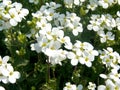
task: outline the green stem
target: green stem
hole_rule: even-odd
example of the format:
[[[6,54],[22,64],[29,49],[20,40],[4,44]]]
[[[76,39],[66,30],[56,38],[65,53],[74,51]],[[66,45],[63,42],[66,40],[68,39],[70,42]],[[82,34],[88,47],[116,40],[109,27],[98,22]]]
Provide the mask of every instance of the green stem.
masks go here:
[[[49,83],[50,77],[50,65],[49,60],[50,62],[50,57],[48,57],[47,64],[47,75],[46,79],[47,83]]]

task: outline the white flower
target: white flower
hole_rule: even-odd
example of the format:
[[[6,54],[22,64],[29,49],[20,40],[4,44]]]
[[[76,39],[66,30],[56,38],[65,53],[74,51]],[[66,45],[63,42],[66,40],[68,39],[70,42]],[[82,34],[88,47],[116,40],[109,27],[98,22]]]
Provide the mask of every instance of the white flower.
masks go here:
[[[40,28],[43,29],[47,27],[48,29],[49,27],[48,28],[49,24],[48,26],[49,22],[48,24],[46,19],[41,17],[41,20],[36,22],[36,28]]]
[[[67,56],[70,60],[71,58],[71,63],[74,67],[75,66],[79,63],[78,62],[82,64],[84,64],[89,67],[93,66],[92,65],[92,61],[94,61],[94,57],[97,56],[98,56],[98,52],[95,50],[93,50],[93,46],[89,43],[87,42],[83,42],[83,43],[77,40],[75,44],[74,44],[71,52],[68,52]]]
[[[115,90],[115,84],[109,79],[108,78],[105,82],[106,85],[100,85],[98,86],[98,90],[108,90],[106,89],[111,90]]]
[[[91,82],[89,82],[88,89],[91,90],[95,90],[96,86],[97,85]]]
[[[108,40],[114,40],[115,38],[115,34],[114,36],[112,32],[107,32],[105,35],[104,31],[101,31],[97,34],[99,34],[101,38],[100,39],[101,43],[103,43],[107,41]]]
[[[75,22],[73,25],[74,25],[72,31],[73,35],[76,36],[78,35],[78,32],[83,32],[82,23],[81,25],[80,22],[78,26]]]
[[[65,88],[64,86],[63,90],[77,90],[77,88],[75,84],[71,84],[70,82],[67,82]]]
[[[28,9],[23,8],[17,13],[19,13],[19,17],[20,17],[22,21],[22,17],[24,20],[26,15],[27,16],[29,13]],[[21,22],[21,21],[20,20],[20,22]]]
[[[48,8],[50,9],[45,9],[44,12],[43,12],[47,20],[49,21],[53,20],[54,15],[55,11],[54,9]]]
[[[111,72],[110,74],[109,72],[109,78],[115,81],[116,82],[120,80],[119,77],[120,79],[120,75],[116,69],[112,69]]]
[[[100,15],[92,15],[91,18],[92,20],[89,21],[90,23],[87,27],[88,30],[92,30],[97,31],[101,30],[100,24],[101,24],[99,20],[100,20]]]
[[[80,56],[76,56],[75,53],[71,52],[68,52],[67,56],[70,60],[71,58],[71,63],[74,67],[75,66],[78,64],[79,60],[81,57]]]
[[[110,47],[108,47],[107,50],[105,48],[103,52],[102,50],[100,53],[101,54],[100,57],[102,59],[102,63],[106,65],[106,67],[110,66],[111,67],[118,70],[120,67],[118,66],[120,59],[118,58],[120,58],[119,54],[115,51],[112,51],[114,50]]]
[[[8,73],[5,74],[8,74],[7,78],[8,76],[8,81],[11,83],[15,83],[17,78],[18,80],[20,77],[20,73],[18,71],[14,71],[13,67],[11,65],[7,65],[7,67]]]
[[[52,36],[51,32],[52,34],[52,25],[50,23],[46,24],[48,23],[44,23],[44,26],[42,26],[40,31],[39,32],[40,34],[46,36],[49,40],[53,39]]]
[[[84,53],[83,55],[83,59],[80,60],[81,64],[85,64],[86,66],[91,67],[92,65],[92,63],[91,63],[94,59],[94,57],[93,56],[88,54],[89,53]]]
[[[21,20],[20,19],[18,15],[18,13],[17,13],[15,8],[11,8],[9,11],[10,17],[10,24],[13,26],[15,26],[19,23],[17,22]]]
[[[3,1],[0,5],[0,14],[1,20],[3,20],[2,24],[0,24],[3,28],[1,29],[8,29],[13,26],[15,26],[19,23],[17,22],[21,22],[24,17],[28,15],[29,12],[28,9],[26,9],[22,8],[22,4],[21,3],[17,3],[17,2],[12,3],[12,1],[8,0],[3,0]]]

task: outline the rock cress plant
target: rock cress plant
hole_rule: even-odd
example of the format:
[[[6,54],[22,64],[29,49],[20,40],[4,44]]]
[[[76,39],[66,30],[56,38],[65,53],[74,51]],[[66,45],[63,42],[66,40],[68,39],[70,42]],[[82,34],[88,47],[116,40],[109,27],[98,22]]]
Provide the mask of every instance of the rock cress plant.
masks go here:
[[[120,54],[119,56],[120,50],[119,46],[120,44],[120,0],[54,0],[55,2],[52,0],[28,0],[28,2],[21,0],[0,0],[0,38],[1,46],[6,50],[1,52],[0,61],[0,79],[1,83],[0,90],[5,90],[5,88],[15,89],[43,90],[96,90],[120,90]],[[18,78],[20,80],[17,82],[16,82]],[[23,8],[24,6],[29,9]],[[27,84],[25,86],[23,82]],[[12,83],[14,85],[12,88]],[[6,48],[3,47],[4,45]]]

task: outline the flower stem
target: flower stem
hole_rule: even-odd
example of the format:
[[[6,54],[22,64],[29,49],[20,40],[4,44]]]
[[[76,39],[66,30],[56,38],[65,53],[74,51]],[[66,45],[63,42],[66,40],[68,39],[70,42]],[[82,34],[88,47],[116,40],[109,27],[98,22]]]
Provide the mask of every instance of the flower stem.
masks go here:
[[[47,64],[47,73],[46,82],[49,83],[50,79],[50,65],[49,60],[50,62],[50,57],[48,57]]]

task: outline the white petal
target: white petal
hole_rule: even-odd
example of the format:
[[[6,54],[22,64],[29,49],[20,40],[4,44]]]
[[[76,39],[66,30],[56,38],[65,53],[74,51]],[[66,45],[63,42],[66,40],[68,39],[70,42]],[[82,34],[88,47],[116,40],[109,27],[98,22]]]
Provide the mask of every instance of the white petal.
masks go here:
[[[5,90],[5,88],[1,86],[0,85],[0,90]]]
[[[107,76],[104,74],[100,74],[100,77],[104,79],[107,79]]]
[[[6,63],[7,63],[8,59],[9,61],[9,56],[4,56],[3,58],[3,62]]]
[[[93,26],[93,30],[95,31],[99,31],[99,27],[97,26]]]
[[[85,62],[84,58],[80,58],[79,61],[81,64],[85,64]]]
[[[1,72],[4,76],[9,76],[9,71],[5,68],[3,68]]]
[[[21,11],[21,15],[20,15],[22,18],[27,15],[29,14],[29,13],[28,9],[22,9]]]
[[[12,26],[16,26],[18,23],[16,20],[12,19],[10,19],[10,23]]]
[[[72,65],[75,66],[78,64],[78,60],[76,59],[72,59],[71,62]]]
[[[79,84],[78,87],[78,89],[76,90],[82,90],[83,89],[83,85]]]
[[[73,30],[72,32],[74,36],[77,36],[78,35],[78,31],[77,30]]]
[[[40,48],[37,42],[35,45],[34,43],[34,47],[37,53],[41,52],[41,46]]]
[[[68,52],[67,57],[70,59],[74,59],[75,58],[75,54],[72,52]]]
[[[106,90],[106,86],[102,85],[99,85],[97,89],[98,90]]]
[[[93,29],[92,25],[88,25],[87,28],[88,30],[92,30]]]
[[[92,53],[93,55],[98,56],[99,53],[97,52],[99,51],[93,50]]]
[[[16,81],[17,80],[13,77],[9,77],[8,79],[10,83],[15,83]]]
[[[18,71],[14,71],[14,77],[17,79],[21,78],[20,77],[20,73]]]
[[[89,67],[93,66],[92,65],[92,63],[88,61],[89,62],[84,63]]]
[[[104,9],[107,9],[108,7],[108,3],[104,3],[103,6]]]
[[[101,43],[102,43],[106,42],[106,38],[100,38]]]
[[[14,18],[16,22],[21,22],[22,19],[21,19],[17,14]]]
[[[117,29],[120,30],[120,26],[117,26]]]
[[[63,46],[67,49],[72,49],[72,45],[73,46],[71,42],[65,42],[65,46]]]
[[[117,11],[117,16],[119,16],[120,18],[120,11]],[[120,0],[118,0],[119,1],[120,3]]]
[[[13,66],[11,64],[7,64],[7,69],[9,72],[13,72],[14,70]]]
[[[36,50],[35,49],[35,44],[31,44],[30,46],[32,51]]]
[[[6,84],[9,82],[7,78],[3,78],[5,79],[2,79],[2,81],[5,85]]]

